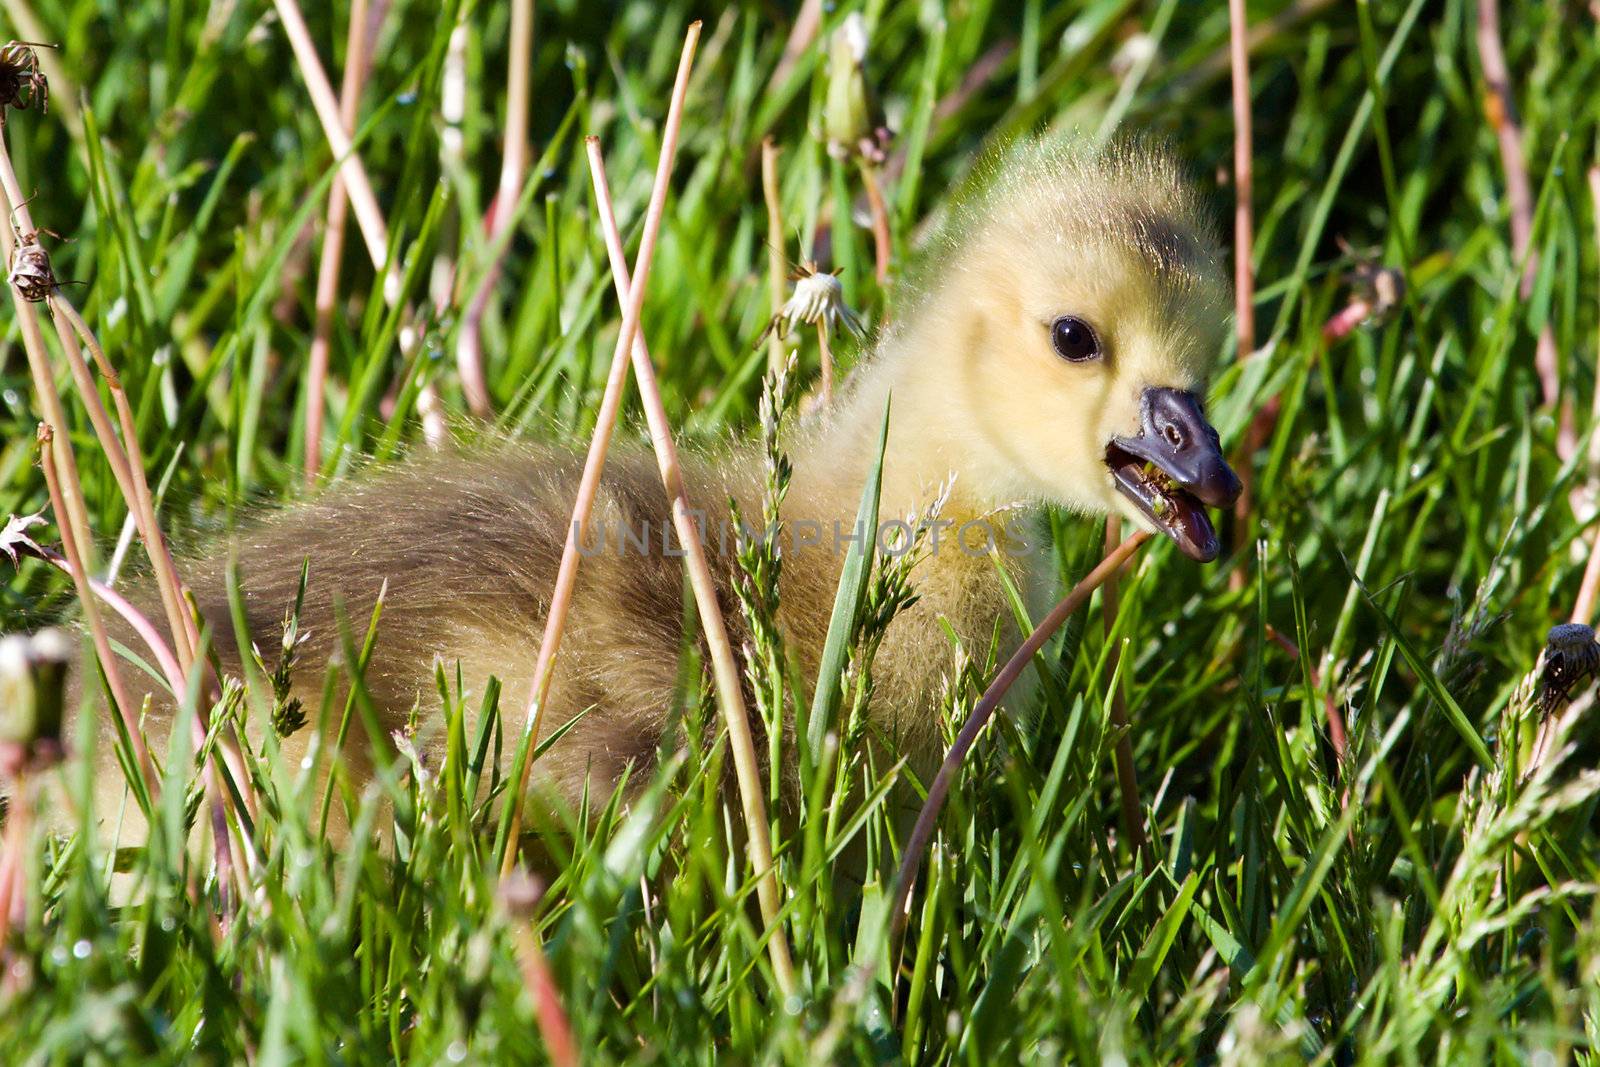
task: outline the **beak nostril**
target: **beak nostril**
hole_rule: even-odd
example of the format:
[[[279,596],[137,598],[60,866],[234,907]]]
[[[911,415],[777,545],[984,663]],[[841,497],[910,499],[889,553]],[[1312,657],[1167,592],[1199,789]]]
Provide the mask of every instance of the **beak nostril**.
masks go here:
[[[1176,425],[1168,423],[1163,429],[1163,435],[1168,442],[1175,448],[1182,448],[1185,443],[1185,437],[1181,430]]]

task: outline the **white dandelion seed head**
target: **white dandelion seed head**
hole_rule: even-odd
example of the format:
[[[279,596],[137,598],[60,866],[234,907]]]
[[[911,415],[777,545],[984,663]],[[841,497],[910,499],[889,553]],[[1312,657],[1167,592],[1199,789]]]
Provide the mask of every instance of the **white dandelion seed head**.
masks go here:
[[[842,285],[835,274],[821,271],[809,271],[797,279],[793,292],[780,313],[785,334],[801,324],[820,325],[832,330],[842,326],[858,336],[865,332],[859,319],[846,303]]]

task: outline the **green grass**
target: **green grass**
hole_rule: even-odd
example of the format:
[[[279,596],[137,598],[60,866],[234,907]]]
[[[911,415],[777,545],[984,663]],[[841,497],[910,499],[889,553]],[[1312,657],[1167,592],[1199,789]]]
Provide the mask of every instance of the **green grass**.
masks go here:
[[[1588,477],[1582,458],[1563,464],[1532,366],[1536,335],[1549,323],[1583,442],[1595,383],[1597,261],[1586,171],[1595,161],[1600,44],[1582,5],[1506,5],[1504,29],[1537,200],[1533,297],[1523,300],[1467,2],[1251,3],[1253,23],[1298,10],[1253,56],[1259,359],[1224,358],[1211,409],[1231,448],[1270,395],[1283,410],[1255,465],[1258,505],[1235,560],[1203,569],[1156,544],[1124,586],[1118,622],[1135,754],[1161,866],[1145,873],[1119,833],[1098,609],[1071,622],[1030,728],[1002,719],[961,775],[916,896],[898,971],[886,957],[884,898],[899,842],[870,789],[882,776],[847,730],[834,793],[852,799],[836,822],[783,847],[780,869],[803,995],[785,1003],[776,991],[719,773],[723,757],[709,695],[691,691],[675,758],[630,809],[538,830],[556,873],[535,919],[585,1060],[1133,1061],[1502,1062],[1600,1058],[1600,953],[1594,728],[1584,701],[1566,723],[1577,754],[1526,778],[1536,720],[1526,681],[1550,625],[1570,614],[1590,540],[1567,498]],[[374,792],[335,791],[360,811],[351,841],[335,849],[319,839],[320,787],[267,750],[260,887],[218,936],[214,871],[180,847],[179,788],[147,854],[136,904],[108,904],[105,854],[39,839],[29,848],[29,908],[0,981],[0,1061],[499,1062],[544,1056],[490,855],[512,740],[455,732],[449,760],[420,777],[402,756]],[[64,73],[50,114],[11,113],[5,131],[36,221],[73,239],[53,256],[130,390],[165,524],[183,544],[205,540],[255,503],[294,495],[299,479],[311,302],[330,156],[270,3],[56,1],[34,5]],[[769,84],[792,15],[773,4],[540,4],[534,82],[533,170],[485,329],[490,387],[504,428],[583,441],[592,425],[619,319],[593,214],[580,138],[600,135],[626,235],[636,240],[683,28],[694,14],[707,23],[644,321],[674,425],[706,443],[756,425],[767,292],[758,143],[779,142],[790,258],[825,248],[856,308],[881,322],[905,296],[872,280],[870,232],[827,224],[859,186],[816,141],[827,86],[814,48],[781,86]],[[827,14],[863,8],[873,25],[870,71],[909,162],[888,188],[898,275],[983,145],[1039,128],[1153,131],[1168,138],[1231,218],[1226,5],[1120,1],[865,0]],[[352,226],[330,379],[329,471],[420,445],[414,401],[424,380],[461,411],[452,362],[458,310],[484,277],[483,218],[500,164],[507,5],[466,2],[468,87],[460,171],[440,173],[440,67],[457,4],[397,0],[379,46],[360,136],[414,301],[426,302],[437,257],[457,283],[409,366]],[[0,356],[0,516],[44,507],[26,362],[10,316]],[[1394,319],[1325,346],[1320,326],[1349,296],[1340,242],[1408,274],[1409,294]],[[3,629],[29,629],[70,611],[71,586],[29,562],[0,591]],[[126,512],[79,403],[67,398],[95,528],[109,550]],[[1057,525],[1065,572],[1080,575],[1098,552],[1100,529],[1063,515]],[[1159,33],[1160,55],[1134,80],[1114,74],[1109,60],[1133,30]],[[307,5],[326,63],[340,70],[346,4]],[[830,855],[850,835],[870,874],[859,894],[835,883]],[[1014,44],[988,78],[936,119],[928,112],[1004,41]],[[1335,768],[1322,704],[1329,691],[1351,724],[1352,757]],[[423,719],[456,725],[464,712],[448,677]],[[812,693],[766,677],[762,688],[805,719]],[[951,708],[927,710],[958,721],[982,687],[981,663]],[[1266,625],[1295,640],[1299,661],[1265,638]],[[855,680],[834,706],[846,716],[864,694]],[[506,694],[513,741],[523,695]],[[180,744],[170,782],[190,779]]]

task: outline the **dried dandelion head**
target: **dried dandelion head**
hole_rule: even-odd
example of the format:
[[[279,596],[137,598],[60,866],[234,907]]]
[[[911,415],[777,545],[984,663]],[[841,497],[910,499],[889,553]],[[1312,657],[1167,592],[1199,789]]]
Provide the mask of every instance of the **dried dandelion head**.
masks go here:
[[[47,111],[48,99],[48,82],[39,68],[36,46],[27,42],[13,41],[0,48],[0,109],[7,108],[25,110],[37,105],[41,112]],[[4,111],[0,110],[0,119]]]
[[[38,232],[23,234],[19,232],[12,253],[9,271],[9,280],[18,293],[27,301],[37,303],[45,300],[62,285],[54,274],[48,253],[38,241]]]
[[[846,303],[843,288],[836,274],[819,270],[815,262],[808,261],[799,266],[792,277],[795,282],[794,291],[779,313],[775,315],[757,341],[758,346],[775,329],[779,337],[787,337],[790,331],[802,324],[812,325],[831,333],[841,327],[858,337],[865,337],[865,329],[858,316]]]
[[[15,567],[20,567],[20,557],[24,555],[37,557],[43,554],[42,548],[29,536],[28,532],[32,527],[46,525],[41,512],[28,515],[12,515],[0,530],[0,553],[7,557]]]
[[[1540,676],[1540,704],[1548,715],[1568,700],[1573,690],[1600,669],[1600,645],[1592,628],[1579,622],[1556,625],[1549,632],[1543,656],[1543,666]]]

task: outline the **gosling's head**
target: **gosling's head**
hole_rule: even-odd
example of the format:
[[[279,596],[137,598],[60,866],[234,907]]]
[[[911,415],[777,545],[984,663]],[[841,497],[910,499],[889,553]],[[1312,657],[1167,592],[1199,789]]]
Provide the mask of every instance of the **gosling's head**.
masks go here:
[[[1202,410],[1201,395],[1228,328],[1229,291],[1213,231],[1198,199],[1172,161],[1158,152],[1124,146],[1106,150],[1031,146],[1001,159],[987,188],[961,208],[933,263],[916,319],[899,346],[903,374],[937,390],[962,479],[975,479],[992,498],[1045,500],[1092,513],[1119,512],[1170,537],[1186,554],[1204,563],[1218,556],[1219,542],[1205,508],[1229,505],[1241,489]]]

